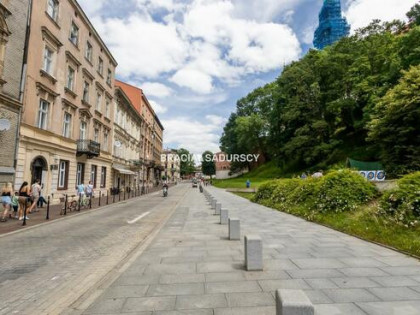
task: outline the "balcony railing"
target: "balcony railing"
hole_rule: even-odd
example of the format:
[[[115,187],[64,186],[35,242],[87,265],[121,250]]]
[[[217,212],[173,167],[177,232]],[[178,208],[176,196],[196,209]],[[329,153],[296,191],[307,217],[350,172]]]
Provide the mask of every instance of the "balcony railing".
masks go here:
[[[100,143],[90,140],[78,140],[77,143],[77,156],[86,155],[88,159],[95,158],[93,157],[98,157],[100,154]]]

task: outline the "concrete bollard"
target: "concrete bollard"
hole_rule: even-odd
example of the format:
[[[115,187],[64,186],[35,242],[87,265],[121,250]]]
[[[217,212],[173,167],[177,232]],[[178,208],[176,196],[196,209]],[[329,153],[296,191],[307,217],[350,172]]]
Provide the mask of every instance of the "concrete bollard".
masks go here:
[[[314,306],[306,295],[302,290],[287,290],[281,289],[276,291],[276,315],[314,315]]]
[[[211,207],[212,209],[216,209],[216,203],[217,203],[216,199],[212,199],[211,202]]]
[[[263,271],[263,253],[262,240],[260,236],[256,235],[249,235],[245,236],[245,240],[244,244],[245,248],[245,266],[247,271]]]
[[[237,218],[229,218],[229,239],[232,240],[240,240],[240,220]]]
[[[220,212],[220,224],[224,225],[228,224],[228,210],[226,209],[221,209]]]
[[[221,214],[221,210],[222,204],[220,203],[216,203],[215,212],[216,215],[220,215]]]

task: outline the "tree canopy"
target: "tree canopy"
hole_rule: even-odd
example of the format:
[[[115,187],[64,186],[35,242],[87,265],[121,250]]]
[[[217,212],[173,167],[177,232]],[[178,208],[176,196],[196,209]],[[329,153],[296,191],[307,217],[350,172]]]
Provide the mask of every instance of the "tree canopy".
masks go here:
[[[214,154],[210,151],[205,151],[202,155],[202,172],[203,174],[208,176],[212,176],[216,174],[216,169],[215,162],[213,158]]]
[[[321,167],[342,161],[348,157],[367,161],[381,160],[389,172],[402,173],[420,169],[419,161],[420,147],[415,137],[419,138],[418,99],[420,91],[416,77],[420,63],[420,27],[411,22],[409,29],[401,20],[385,23],[375,20],[368,27],[358,30],[353,36],[344,38],[323,50],[311,50],[300,60],[286,66],[280,76],[273,82],[257,89],[238,101],[236,111],[230,117],[225,127],[221,140],[222,149],[229,154],[253,153],[259,152],[283,165],[295,165],[299,168]],[[420,5],[413,8],[408,15],[412,22],[420,16]],[[386,128],[392,122],[395,126]]]

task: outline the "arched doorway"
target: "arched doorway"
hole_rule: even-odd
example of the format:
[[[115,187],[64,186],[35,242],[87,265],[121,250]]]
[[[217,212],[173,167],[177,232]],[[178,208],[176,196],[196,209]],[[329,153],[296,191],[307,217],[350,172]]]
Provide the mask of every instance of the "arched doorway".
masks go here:
[[[33,161],[31,165],[31,175],[32,173],[31,183],[33,183],[36,179],[40,179],[42,184],[44,184],[46,179],[46,174],[48,170],[48,166],[47,162],[45,158],[41,156],[37,156]]]

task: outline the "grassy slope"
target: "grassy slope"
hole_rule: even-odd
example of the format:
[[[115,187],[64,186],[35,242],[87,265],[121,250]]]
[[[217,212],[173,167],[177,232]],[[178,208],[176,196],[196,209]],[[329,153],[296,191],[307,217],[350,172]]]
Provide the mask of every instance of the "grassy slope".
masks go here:
[[[420,227],[414,228],[407,228],[386,220],[382,217],[376,215],[377,205],[373,203],[368,206],[363,206],[352,212],[338,213],[332,213],[309,215],[308,210],[300,208],[291,209],[290,214],[298,216],[314,222],[322,224],[343,232],[357,236],[363,239],[386,245],[415,256],[420,257]],[[253,194],[249,193],[236,193],[236,194],[249,200],[252,198]]]
[[[221,180],[213,180],[213,184],[217,187],[222,188],[246,188],[246,181],[249,179],[251,182],[251,188],[258,188],[262,184],[274,178],[287,177],[282,175],[282,170],[276,166],[274,162],[269,162],[250,172],[239,177],[231,179]]]

